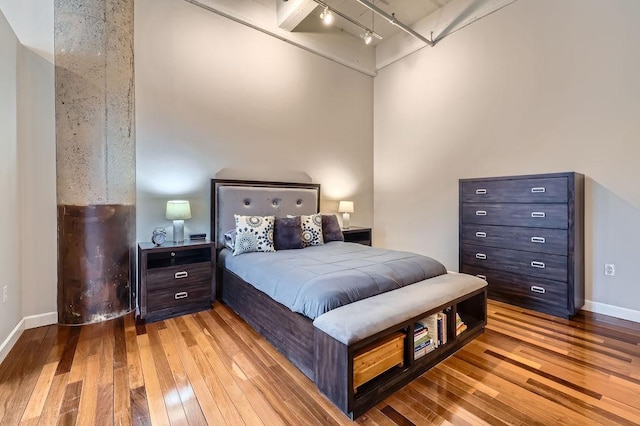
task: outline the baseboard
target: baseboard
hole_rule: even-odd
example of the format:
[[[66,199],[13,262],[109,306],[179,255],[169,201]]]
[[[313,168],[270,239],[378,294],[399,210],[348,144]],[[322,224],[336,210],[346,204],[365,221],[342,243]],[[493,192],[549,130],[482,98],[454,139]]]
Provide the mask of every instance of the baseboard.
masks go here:
[[[592,312],[607,315],[618,318],[636,322],[640,323],[640,311],[630,309],[602,303],[598,302],[594,302],[589,300],[585,300],[585,303],[582,309]]]
[[[23,318],[19,322],[2,344],[0,346],[0,363],[3,361],[17,341],[20,336],[25,329],[24,324],[25,322]]]
[[[4,360],[17,341],[24,330],[55,324],[57,323],[57,312],[50,312],[42,314],[24,317],[16,326],[5,340],[0,346],[0,363]]]
[[[24,318],[24,329],[30,329],[49,325],[56,324],[58,320],[57,312],[50,312],[48,313],[40,314],[36,315],[28,316]]]

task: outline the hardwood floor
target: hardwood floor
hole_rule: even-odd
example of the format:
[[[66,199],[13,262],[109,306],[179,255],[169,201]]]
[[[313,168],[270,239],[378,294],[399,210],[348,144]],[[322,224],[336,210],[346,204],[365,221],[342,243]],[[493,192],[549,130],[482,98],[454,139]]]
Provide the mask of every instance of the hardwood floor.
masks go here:
[[[332,425],[352,423],[325,399],[310,381],[224,305],[216,304],[213,310],[136,327],[131,316],[91,326],[73,327],[50,326],[25,331],[0,367],[0,425],[73,425],[149,424],[236,425]],[[359,418],[357,423],[364,425],[454,424],[459,425],[501,424],[535,425],[640,424],[640,324],[584,312],[569,321],[495,302],[490,302],[487,333]]]

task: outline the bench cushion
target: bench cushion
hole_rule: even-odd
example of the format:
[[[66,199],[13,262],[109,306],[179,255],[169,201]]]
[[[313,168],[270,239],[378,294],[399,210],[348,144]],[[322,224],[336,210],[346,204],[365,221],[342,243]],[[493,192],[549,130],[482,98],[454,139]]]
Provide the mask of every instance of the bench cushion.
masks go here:
[[[345,345],[352,344],[395,325],[408,320],[486,286],[487,282],[477,277],[465,274],[448,273],[388,292],[364,299],[357,302],[339,307],[317,317],[313,322],[314,326]]]

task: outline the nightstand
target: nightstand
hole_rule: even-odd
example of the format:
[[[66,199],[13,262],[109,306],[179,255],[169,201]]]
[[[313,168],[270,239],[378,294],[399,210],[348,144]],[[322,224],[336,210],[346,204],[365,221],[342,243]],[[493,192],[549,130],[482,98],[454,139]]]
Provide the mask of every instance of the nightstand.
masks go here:
[[[181,243],[168,242],[160,246],[145,242],[138,244],[138,271],[137,316],[140,320],[155,321],[211,308],[211,304],[215,298],[215,244],[208,241],[200,240]]]
[[[369,246],[373,245],[372,244],[372,228],[350,226],[350,228],[342,230],[344,236],[345,242],[350,242],[357,243]]]

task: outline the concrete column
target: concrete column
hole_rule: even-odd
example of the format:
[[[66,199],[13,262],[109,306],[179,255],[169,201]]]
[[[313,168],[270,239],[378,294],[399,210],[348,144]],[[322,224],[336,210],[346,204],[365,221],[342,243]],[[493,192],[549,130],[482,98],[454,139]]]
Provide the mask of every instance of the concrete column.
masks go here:
[[[55,60],[58,234],[58,317],[61,324],[86,324],[120,316],[132,310],[132,300],[135,229],[135,149],[133,48],[134,0],[55,0],[54,40],[55,46]]]

